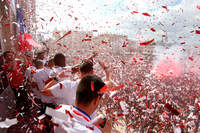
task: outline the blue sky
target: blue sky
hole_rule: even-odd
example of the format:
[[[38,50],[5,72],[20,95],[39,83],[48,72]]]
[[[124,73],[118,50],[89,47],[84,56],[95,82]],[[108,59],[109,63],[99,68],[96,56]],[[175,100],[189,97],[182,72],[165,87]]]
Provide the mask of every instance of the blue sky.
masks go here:
[[[86,31],[97,30],[102,33],[107,32],[118,33],[127,35],[131,39],[137,41],[138,38],[146,40],[150,40],[153,38],[158,41],[162,39],[162,35],[167,33],[169,42],[173,43],[177,43],[184,42],[192,44],[199,43],[199,36],[195,34],[189,32],[198,28],[194,26],[199,24],[200,18],[200,10],[196,10],[196,6],[200,4],[200,0],[56,0],[37,0],[37,18],[39,22],[38,25],[39,29],[38,32],[49,33],[55,28],[59,30],[67,30],[71,29],[82,30]],[[148,17],[141,14],[147,11],[152,17]],[[157,32],[152,32],[149,28],[154,28]],[[138,14],[131,14],[132,11],[138,11]],[[161,7],[166,5],[169,11]],[[50,22],[49,21],[51,17],[55,18]],[[44,22],[39,18],[44,18],[45,20]],[[79,19],[75,20],[75,17]]]

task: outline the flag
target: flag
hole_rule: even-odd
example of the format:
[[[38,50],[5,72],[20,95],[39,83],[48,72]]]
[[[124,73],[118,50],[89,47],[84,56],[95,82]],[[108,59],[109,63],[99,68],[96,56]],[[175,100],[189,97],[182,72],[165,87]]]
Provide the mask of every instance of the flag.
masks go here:
[[[27,33],[26,25],[25,25],[23,13],[21,8],[17,8],[17,22],[19,26],[18,35],[19,36],[20,48],[21,51],[31,51],[33,47],[36,47],[41,48],[41,46],[34,41],[31,35],[32,34]]]

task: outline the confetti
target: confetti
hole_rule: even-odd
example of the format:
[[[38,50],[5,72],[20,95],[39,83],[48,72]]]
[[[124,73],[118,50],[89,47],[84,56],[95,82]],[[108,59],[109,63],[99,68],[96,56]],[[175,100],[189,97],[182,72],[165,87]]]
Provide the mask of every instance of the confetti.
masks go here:
[[[101,94],[108,91],[108,89],[106,88],[108,88],[106,84],[105,86],[100,89],[99,93]]]
[[[53,17],[51,17],[50,22],[55,18]]]
[[[200,9],[200,5],[197,5],[196,7],[199,11]]]
[[[136,64],[138,62],[136,58],[134,57],[133,56],[133,60]]]
[[[94,89],[94,81],[91,81],[91,89],[94,93],[95,90]]]
[[[66,33],[60,38],[55,42],[58,42],[59,41],[68,35],[71,34],[71,30]]]
[[[65,113],[69,115],[71,119],[72,117],[73,119],[73,117],[69,111],[67,110],[65,110]]]
[[[163,6],[161,7],[167,10],[165,11],[169,11],[167,7],[168,6]]]
[[[108,42],[103,40],[100,42],[103,44],[108,44]]]
[[[154,43],[154,39],[151,40],[146,42],[139,43],[141,44],[139,45],[148,45],[152,43],[153,41]]]
[[[189,57],[189,60],[194,61],[193,57]]]
[[[182,45],[186,43],[187,42],[182,42],[179,44],[183,44]]]
[[[39,18],[43,21],[45,21],[45,19],[43,18]]]
[[[148,13],[142,13],[142,15],[147,16],[152,16]]]
[[[196,34],[200,34],[200,30],[196,30]]]
[[[61,108],[63,106],[61,105],[60,105],[56,107],[56,110]]]
[[[82,39],[82,42],[89,41],[91,41],[91,39]]]
[[[200,107],[199,103],[196,103],[197,108],[200,110]]]
[[[157,31],[153,28],[149,29],[153,32],[155,32]]]
[[[61,83],[59,83],[60,87],[61,90],[63,88],[63,84]]]
[[[140,12],[136,11],[132,11],[131,13],[133,14],[138,13]]]

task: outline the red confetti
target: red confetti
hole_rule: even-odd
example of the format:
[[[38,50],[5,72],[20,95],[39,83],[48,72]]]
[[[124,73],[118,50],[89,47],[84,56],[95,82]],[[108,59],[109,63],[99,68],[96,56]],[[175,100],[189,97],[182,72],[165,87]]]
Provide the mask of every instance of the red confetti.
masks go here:
[[[196,34],[200,34],[200,30],[196,30]]]
[[[93,30],[93,32],[98,32],[98,30]]]
[[[71,30],[66,33],[60,38],[55,42],[57,42],[62,39],[66,36],[70,34],[71,34]]]
[[[50,23],[54,18],[53,16],[50,20]]]
[[[123,115],[125,114],[121,113],[116,115],[119,117],[125,116]]]
[[[76,22],[78,19],[77,17],[74,18]]]
[[[143,58],[139,58],[139,60],[143,61],[144,59]]]
[[[82,42],[87,41],[91,41],[91,39],[83,39]]]
[[[124,100],[119,98],[114,98],[114,100],[120,102]]]
[[[102,44],[106,44],[109,43],[103,40],[101,42]]]
[[[119,119],[116,118],[111,119],[115,122]]]
[[[118,90],[124,88],[124,84],[121,84],[121,85],[113,87],[113,88],[109,90],[111,91]]]
[[[197,5],[196,7],[199,11],[200,9],[200,5]]]
[[[39,18],[44,21],[46,20],[43,18]]]
[[[142,15],[147,16],[152,16],[148,13],[142,13]]]
[[[91,81],[91,89],[94,93],[94,83],[95,82]]]
[[[154,39],[151,40],[146,42],[139,43],[141,44],[139,45],[147,45],[152,43],[153,41],[154,43]]]
[[[65,113],[69,115],[71,119],[72,117],[73,119],[73,117],[69,111],[67,110],[65,110]]]
[[[167,7],[168,6],[163,6],[161,7],[167,10],[165,11],[169,11]]]
[[[127,127],[127,129],[131,129],[130,128],[132,125],[133,124],[129,124]]]
[[[166,37],[166,35],[162,35],[162,37]]]
[[[60,105],[56,107],[56,110],[61,108],[63,106],[61,105]]]
[[[128,44],[128,42],[124,41],[122,47],[126,47]]]
[[[116,24],[117,26],[121,24],[119,23]]]
[[[153,28],[149,29],[153,32],[155,32],[157,31]]]
[[[135,13],[140,13],[137,11],[133,11],[130,13],[134,14]]]
[[[121,63],[125,65],[126,63],[122,60],[121,59]]]
[[[60,88],[61,90],[63,87],[64,86],[60,83],[59,82]]]
[[[195,30],[191,31],[189,32],[191,33],[195,32],[193,31]]]
[[[185,42],[181,42],[180,44],[185,44]]]
[[[196,105],[197,107],[200,111],[200,106],[197,102]]]
[[[108,87],[106,86],[108,85],[103,85],[105,86],[101,88],[99,92],[99,93],[103,94],[102,93],[106,92]]]
[[[193,57],[189,57],[189,60],[194,61]]]
[[[140,83],[136,83],[137,86],[141,87],[143,85]]]
[[[134,57],[133,56],[133,60],[136,64],[138,62],[136,58]]]
[[[32,69],[31,72],[31,74],[35,74],[36,72],[36,71]]]

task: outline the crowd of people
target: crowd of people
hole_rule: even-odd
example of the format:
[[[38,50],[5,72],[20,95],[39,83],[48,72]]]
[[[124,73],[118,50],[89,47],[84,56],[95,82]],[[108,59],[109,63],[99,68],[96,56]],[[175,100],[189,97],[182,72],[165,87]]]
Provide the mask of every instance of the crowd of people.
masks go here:
[[[152,74],[150,75],[153,65],[153,56],[145,55],[139,52],[135,52],[134,55],[130,54],[122,54],[111,52],[111,47],[105,48],[105,46],[97,46],[96,49],[99,52],[94,52],[89,56],[88,54],[79,52],[79,56],[75,54],[77,52],[68,50],[71,54],[66,56],[61,53],[51,53],[47,50],[40,51],[36,53],[29,52],[23,53],[17,57],[15,53],[11,51],[4,52],[1,70],[6,75],[8,83],[3,86],[10,86],[16,97],[16,107],[14,115],[17,119],[18,123],[8,128],[8,132],[55,132],[59,133],[66,132],[199,132],[200,109],[199,100],[199,89],[200,85],[198,76],[192,73],[185,73],[178,77],[167,77],[159,78]],[[94,47],[89,47],[90,50],[95,49]],[[130,60],[134,56],[135,60]]]

